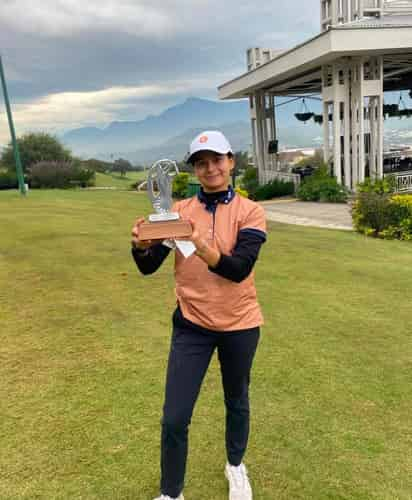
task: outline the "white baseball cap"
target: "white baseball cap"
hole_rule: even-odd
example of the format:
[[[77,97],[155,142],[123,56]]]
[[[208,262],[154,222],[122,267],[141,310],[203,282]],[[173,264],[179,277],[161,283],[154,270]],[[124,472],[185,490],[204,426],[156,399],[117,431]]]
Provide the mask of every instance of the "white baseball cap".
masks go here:
[[[223,134],[222,132],[214,130],[215,131],[205,131],[196,136],[192,142],[190,146],[190,151],[187,160],[188,163],[191,163],[194,155],[201,151],[210,151],[215,152],[219,154],[224,154],[233,153],[231,146],[229,142]]]

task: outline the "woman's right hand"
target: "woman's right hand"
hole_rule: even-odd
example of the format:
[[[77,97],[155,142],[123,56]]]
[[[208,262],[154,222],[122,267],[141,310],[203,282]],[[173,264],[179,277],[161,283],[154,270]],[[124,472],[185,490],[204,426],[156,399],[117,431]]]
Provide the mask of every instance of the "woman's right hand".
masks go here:
[[[143,250],[148,248],[156,244],[161,242],[163,240],[149,240],[141,241],[139,238],[139,229],[141,225],[145,222],[145,220],[142,216],[141,218],[137,218],[134,225],[132,229],[132,238],[131,243],[133,248],[137,248]]]

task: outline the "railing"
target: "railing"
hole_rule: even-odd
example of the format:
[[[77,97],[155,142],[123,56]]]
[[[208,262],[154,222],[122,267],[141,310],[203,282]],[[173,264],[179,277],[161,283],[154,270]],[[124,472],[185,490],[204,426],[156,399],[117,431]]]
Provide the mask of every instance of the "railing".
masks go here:
[[[368,16],[395,15],[412,14],[412,4],[411,0],[363,0],[362,8],[363,12],[363,15]],[[359,16],[362,13],[358,13]]]
[[[267,183],[275,179],[287,182],[293,182],[297,188],[300,185],[301,179],[300,175],[291,173],[277,171],[271,170],[263,170],[262,175],[262,179],[263,183]]]
[[[383,6],[384,1],[382,0],[364,0],[363,5],[363,9],[365,13],[370,12],[380,12]]]
[[[408,192],[412,192],[412,171],[408,171],[410,172],[404,172],[395,174],[391,174],[395,177],[396,182],[396,186],[395,188],[397,193]]]
[[[385,0],[383,10],[383,14],[412,14],[412,4],[411,0]]]

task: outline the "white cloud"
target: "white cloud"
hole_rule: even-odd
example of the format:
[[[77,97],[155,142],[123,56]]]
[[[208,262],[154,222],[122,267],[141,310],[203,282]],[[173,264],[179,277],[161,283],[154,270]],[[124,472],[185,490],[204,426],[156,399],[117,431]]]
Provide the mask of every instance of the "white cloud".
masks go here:
[[[177,33],[199,33],[214,27],[209,25],[228,21],[224,14],[221,2],[216,0],[155,0],[151,1],[143,0],[43,0],[35,4],[30,0],[10,0],[7,6],[0,13],[0,23],[11,27],[20,32],[33,33],[40,37],[45,36],[64,37],[68,35],[75,35],[80,32],[87,32],[106,31],[132,34],[139,38],[147,36],[161,39]]]
[[[0,14],[0,22],[22,32],[33,33],[40,37],[52,35],[57,37],[61,36],[74,35],[79,32],[88,30],[92,31],[109,29],[123,31],[141,35],[163,35],[169,33],[172,26],[166,12],[155,8],[151,5],[136,1],[124,0],[89,0],[85,1],[73,0],[43,0],[35,4],[30,0],[15,0],[8,3],[7,8],[3,8]]]
[[[67,92],[55,93],[24,104],[17,104],[13,106],[13,118],[16,128],[17,136],[28,131],[40,130],[52,132],[59,131],[90,125],[107,124],[118,119],[120,113],[127,114],[131,120],[138,120],[145,116],[136,116],[136,110],[139,104],[150,98],[169,96],[185,96],[209,88],[212,84],[210,75],[205,76],[188,80],[162,82],[161,84],[141,86],[119,86],[91,92]],[[0,109],[0,143],[9,142],[9,134],[4,107],[1,102]]]
[[[19,134],[27,130],[60,130],[95,124],[106,124],[114,120],[137,120],[187,96],[216,97],[216,87],[246,71],[245,52],[246,47],[263,45],[286,48],[305,39],[310,31],[317,30],[319,1],[284,0],[256,4],[248,0],[133,0],[5,0],[0,0],[0,44],[4,59],[17,130]],[[5,114],[0,113],[0,142],[9,138]]]
[[[233,30],[256,31],[255,23],[264,23],[265,18],[279,19],[278,27],[283,30],[290,21],[301,24],[299,20],[295,18],[293,4],[300,4],[302,0],[277,1],[275,10],[274,2],[257,6],[248,0],[175,0],[47,0],[35,3],[31,0],[8,0],[7,6],[0,11],[0,24],[11,27],[19,32],[35,34],[40,37],[46,36],[63,37],[81,32],[107,31],[132,34],[138,38],[145,37],[153,37],[161,39],[180,34],[184,35],[191,34],[209,33],[212,37],[223,38]],[[313,13],[313,6],[305,4],[298,9],[301,17]],[[283,17],[283,24],[280,20],[279,15]]]
[[[107,123],[115,119],[118,111],[125,106],[131,106],[124,101],[143,99],[155,96],[163,95],[169,91],[166,87],[159,85],[138,87],[115,87],[93,92],[67,92],[52,94],[29,103],[14,105],[13,116],[18,135],[30,130],[41,130],[50,131],[78,127],[86,124]],[[6,142],[9,136],[7,127],[0,126],[0,142]]]

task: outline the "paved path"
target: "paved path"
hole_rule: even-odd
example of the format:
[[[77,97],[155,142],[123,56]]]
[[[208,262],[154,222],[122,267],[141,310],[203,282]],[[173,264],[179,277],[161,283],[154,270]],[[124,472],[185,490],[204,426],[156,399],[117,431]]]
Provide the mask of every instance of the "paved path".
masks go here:
[[[350,212],[350,204],[330,203],[304,202],[288,198],[261,202],[265,209],[268,220],[291,224],[346,230],[353,230],[352,220]]]

